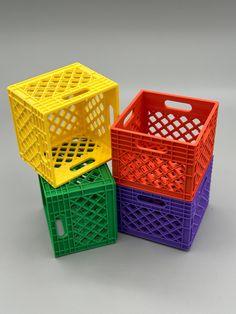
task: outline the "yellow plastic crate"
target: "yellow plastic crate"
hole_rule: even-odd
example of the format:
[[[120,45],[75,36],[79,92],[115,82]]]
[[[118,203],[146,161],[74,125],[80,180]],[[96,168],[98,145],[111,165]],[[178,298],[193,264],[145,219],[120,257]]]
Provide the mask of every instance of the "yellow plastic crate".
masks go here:
[[[55,188],[95,168],[111,159],[111,150],[110,127],[111,122],[117,118],[119,113],[119,93],[118,84],[84,66],[79,63],[75,63],[59,69],[7,87],[16,131],[20,155],[29,164]]]

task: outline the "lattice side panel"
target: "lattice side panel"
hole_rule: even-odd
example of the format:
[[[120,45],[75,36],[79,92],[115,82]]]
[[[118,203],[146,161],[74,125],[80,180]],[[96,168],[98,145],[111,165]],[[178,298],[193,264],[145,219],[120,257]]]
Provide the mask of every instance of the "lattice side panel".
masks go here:
[[[56,112],[49,114],[47,118],[48,118],[49,129],[52,146],[56,145],[64,140],[72,139],[72,137],[76,138],[76,136],[82,128],[83,123],[82,122],[80,104],[75,104],[77,105],[72,105],[68,107],[63,108]]]
[[[203,126],[203,122],[198,118],[185,115],[175,114],[168,114],[164,112],[159,111],[155,112],[151,111],[148,111],[148,126],[149,130],[148,134],[153,135],[164,138],[176,140],[183,142],[191,143],[195,143],[196,140]]]
[[[25,105],[21,104],[21,101],[16,99],[12,97],[11,100],[11,104],[14,117],[15,124],[18,140],[20,152],[22,158],[31,163],[36,169],[40,165],[39,144],[38,145],[36,130],[34,124],[33,115],[31,111],[27,109]]]
[[[106,242],[108,238],[108,220],[106,204],[106,192],[101,192],[96,194],[90,195],[85,196],[87,197],[80,197],[77,199],[70,199],[71,207],[71,214],[73,234],[75,246],[84,246],[91,245],[99,243]]]
[[[120,164],[120,171],[119,178],[127,180],[133,182],[138,182],[144,185],[153,186],[153,187],[170,191],[183,193],[185,185],[185,174],[186,166],[180,163],[169,161],[164,160],[160,158],[147,156],[144,154],[138,154],[130,152],[124,151],[120,156],[119,160]]]
[[[211,177],[209,173],[208,176],[206,184],[205,184],[200,196],[198,197],[197,204],[196,212],[195,212],[193,217],[192,220],[191,239],[192,240],[193,240],[198,230],[200,224],[205,212],[208,205],[209,200],[210,186]]]
[[[141,233],[145,235],[163,239],[176,242],[180,242],[183,241],[183,232],[184,218],[176,216],[171,214],[163,213],[158,210],[154,211],[149,209],[142,206],[136,206],[132,204],[122,202],[121,222],[122,226],[122,231],[132,231],[133,230]]]
[[[145,127],[142,123],[143,119],[142,114],[143,114],[143,110],[141,108],[138,110],[132,110],[130,114],[128,115],[127,116],[125,120],[124,119],[125,128],[128,130],[139,132],[144,132],[144,127]]]
[[[109,125],[107,120],[108,118],[108,114],[107,110],[108,110],[105,106],[105,97],[103,93],[98,93],[95,97],[91,98],[85,106],[85,118],[86,128],[85,126],[86,131],[92,137],[99,139],[99,141],[103,141],[103,139],[107,137],[106,132],[108,132],[107,126]]]
[[[208,165],[213,153],[214,142],[215,138],[215,133],[217,117],[217,112],[216,112],[209,124],[208,128],[205,132],[209,132],[207,136],[203,136],[198,152],[196,165],[195,178],[195,188],[197,187]]]

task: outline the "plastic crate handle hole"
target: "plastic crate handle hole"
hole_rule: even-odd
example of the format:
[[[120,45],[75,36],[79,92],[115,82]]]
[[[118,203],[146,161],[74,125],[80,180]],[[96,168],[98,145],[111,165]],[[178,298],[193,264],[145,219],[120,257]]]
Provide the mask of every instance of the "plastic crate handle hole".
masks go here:
[[[165,154],[167,153],[167,149],[165,148],[162,149],[158,148],[154,149],[156,148],[147,148],[140,145],[139,142],[136,142],[135,144],[138,149],[148,152],[152,152],[164,155]]]
[[[137,198],[139,201],[147,203],[151,205],[156,205],[158,206],[165,207],[165,205],[166,205],[164,201],[160,199],[156,199],[152,197],[143,195],[138,195]]]
[[[62,99],[65,100],[69,100],[73,98],[89,92],[89,89],[87,88],[81,88],[83,89],[79,89],[79,90],[72,93],[70,93],[68,94],[63,96]]]

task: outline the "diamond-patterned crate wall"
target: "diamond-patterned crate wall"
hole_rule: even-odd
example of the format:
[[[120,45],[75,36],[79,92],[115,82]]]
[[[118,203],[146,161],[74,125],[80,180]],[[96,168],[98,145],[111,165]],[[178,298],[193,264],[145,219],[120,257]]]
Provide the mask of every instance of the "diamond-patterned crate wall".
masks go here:
[[[192,202],[183,201],[146,192],[118,185],[117,186],[118,227],[121,232],[136,236],[159,243],[185,250],[190,248],[194,239],[208,204],[212,169],[212,162],[211,162],[197,192],[195,197]]]
[[[106,164],[101,166],[62,186],[55,189],[48,184],[43,178],[39,176],[40,185],[41,189],[45,213],[54,251],[56,257],[113,243],[117,240],[117,225],[116,196],[115,183]]]
[[[68,66],[8,87],[10,101],[17,137],[20,155],[30,165],[53,186],[57,187],[108,161],[111,157],[110,124],[119,115],[119,104],[118,85],[114,82],[78,63]]]
[[[190,201],[193,199],[206,170],[212,157],[213,152],[218,108],[218,102],[146,91],[141,91],[126,109],[119,117],[111,129],[112,141],[112,155],[113,175],[117,183],[123,185],[147,191]],[[174,102],[191,104],[190,110],[186,110],[170,107],[166,104],[168,100]]]

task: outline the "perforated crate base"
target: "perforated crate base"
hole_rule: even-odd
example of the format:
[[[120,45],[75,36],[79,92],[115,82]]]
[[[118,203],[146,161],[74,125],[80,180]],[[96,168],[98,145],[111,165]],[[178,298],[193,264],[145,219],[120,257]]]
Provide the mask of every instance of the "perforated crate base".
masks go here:
[[[96,140],[90,137],[82,135],[74,138],[70,138],[56,145],[52,148],[52,152],[53,166],[55,170],[56,178],[60,178],[56,180],[58,186],[63,182],[69,182],[67,169],[69,168],[73,177],[77,177],[77,172],[73,176],[73,172],[80,170],[80,175],[86,173],[86,169],[92,170],[110,159],[110,148],[99,144]]]
[[[57,249],[54,253],[55,257],[60,257],[76,253],[79,253],[87,250],[99,248],[107,245],[114,244],[116,243],[116,239],[109,239],[111,240],[106,240],[102,242],[97,241],[99,242],[86,246],[82,246],[82,245],[78,248],[73,247],[69,248],[66,248],[58,246],[58,251]]]
[[[192,202],[183,201],[146,192],[118,185],[117,186],[118,225],[119,231],[128,234],[184,250],[188,250],[191,246],[198,230],[208,204],[211,178],[212,164],[212,160],[202,181],[195,197]]]
[[[117,226],[116,203],[115,183],[107,166],[103,165],[58,188],[54,188],[39,176],[40,185],[41,189],[45,213],[55,256],[57,257],[110,244],[115,243],[117,238]]]

